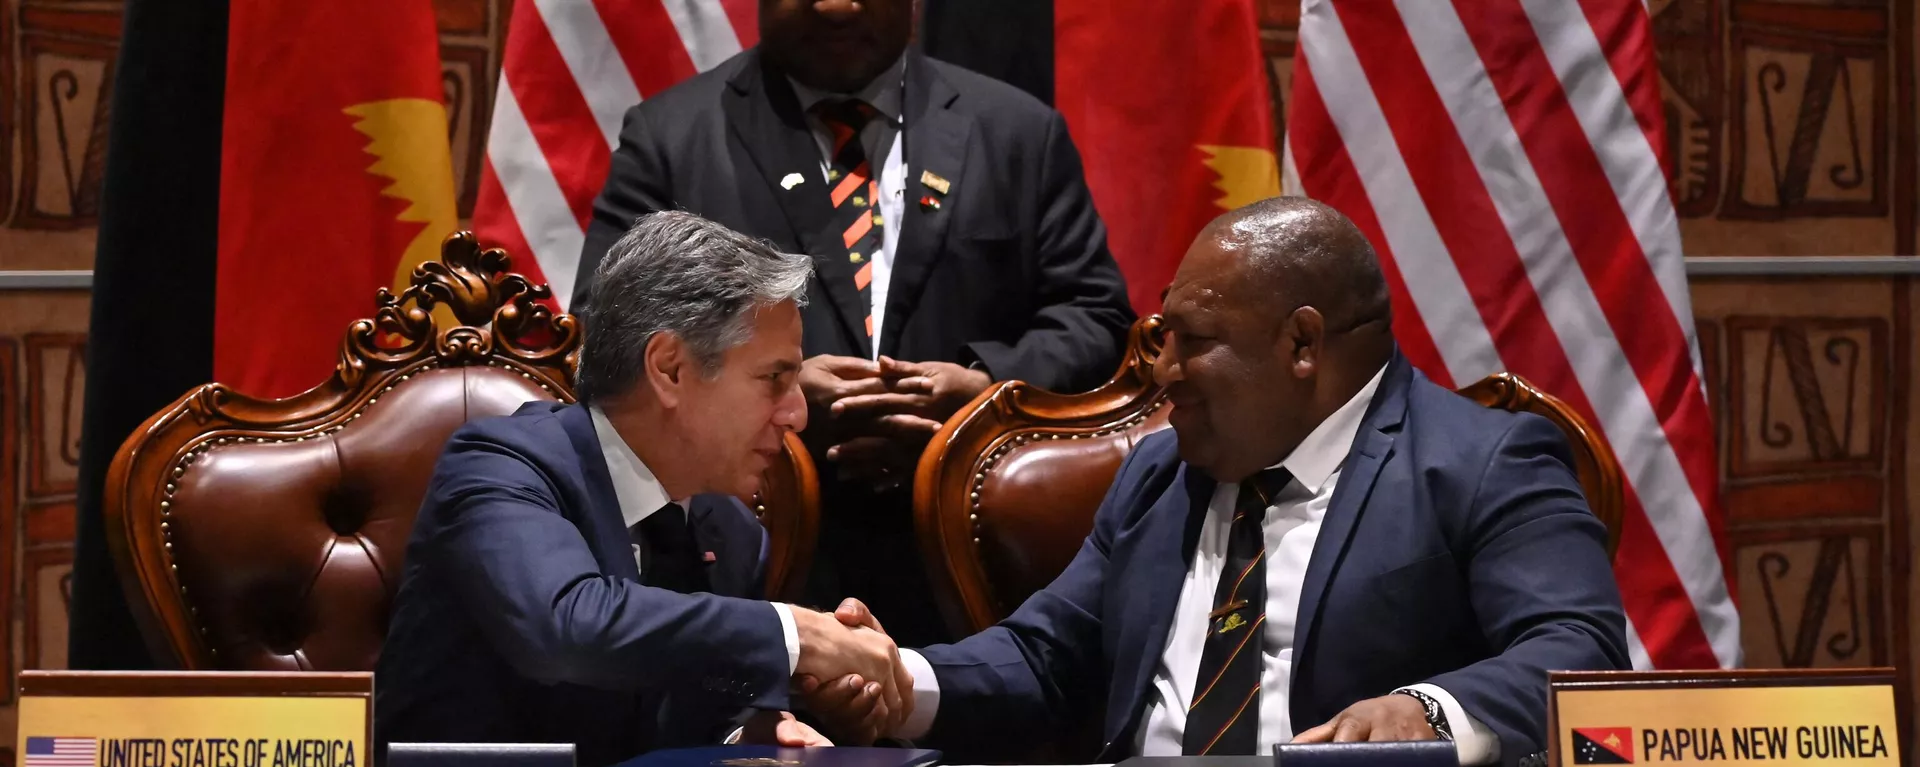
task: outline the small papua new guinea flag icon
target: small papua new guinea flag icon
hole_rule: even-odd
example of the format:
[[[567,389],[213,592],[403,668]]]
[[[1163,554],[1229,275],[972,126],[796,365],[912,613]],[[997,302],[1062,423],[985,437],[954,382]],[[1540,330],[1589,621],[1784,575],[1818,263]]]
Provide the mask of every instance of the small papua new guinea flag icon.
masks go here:
[[[1633,728],[1575,728],[1574,735],[1573,764],[1634,764],[1633,749]]]

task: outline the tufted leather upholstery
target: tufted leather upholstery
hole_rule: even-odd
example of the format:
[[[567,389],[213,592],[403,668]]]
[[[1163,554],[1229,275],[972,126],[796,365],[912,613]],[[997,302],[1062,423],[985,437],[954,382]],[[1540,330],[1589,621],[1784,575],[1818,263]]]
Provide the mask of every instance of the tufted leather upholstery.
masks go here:
[[[442,443],[467,419],[512,413],[525,400],[555,400],[555,393],[504,369],[479,366],[426,369],[359,411],[351,426],[312,437],[256,442],[219,437],[191,459],[171,498],[169,541],[177,555],[179,586],[190,595],[219,666],[252,669],[299,670],[371,670],[385,631],[406,542]]]
[[[533,302],[546,292],[509,273],[504,253],[479,250],[468,234],[449,237],[442,260],[415,271],[415,287],[396,298],[382,294],[380,315],[350,327],[336,374],[319,387],[285,401],[253,400],[214,383],[200,387],[150,419],[119,449],[108,479],[106,510],[110,544],[145,635],[157,655],[190,669],[300,670],[373,670],[383,640],[408,538],[442,444],[469,419],[511,413],[527,400],[566,400],[580,336],[571,316],[552,316]],[[769,575],[775,590],[798,588],[818,514],[811,465],[797,439],[789,440],[787,461],[768,470],[764,502],[754,499],[774,543]]]
[[[1116,376],[1098,390],[1080,395],[1058,395],[1013,381],[991,388],[958,413],[935,435],[917,469],[915,502],[916,528],[937,601],[951,629],[965,636],[996,623],[1062,572],[1080,548],[1100,503],[1126,455],[1141,438],[1166,427],[1165,393],[1152,383],[1151,366],[1160,349],[1158,316],[1139,319],[1131,332],[1129,349]],[[1609,552],[1617,544],[1623,487],[1618,465],[1603,439],[1570,408],[1515,376],[1497,373],[1461,391],[1486,406],[1543,414],[1569,434],[1582,484],[1592,508],[1610,530]]]

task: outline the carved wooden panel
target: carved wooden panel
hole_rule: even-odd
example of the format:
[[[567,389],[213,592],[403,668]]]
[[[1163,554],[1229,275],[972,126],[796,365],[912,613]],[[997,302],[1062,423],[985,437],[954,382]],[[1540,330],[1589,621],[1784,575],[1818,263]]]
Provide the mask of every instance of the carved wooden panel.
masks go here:
[[[1723,170],[1721,151],[1724,88],[1722,56],[1722,0],[1655,0],[1648,5],[1656,41],[1665,123],[1671,194],[1680,217],[1710,216],[1717,202]]]
[[[32,591],[46,584],[58,594],[64,574],[47,567],[69,568],[52,562],[70,560],[74,528],[74,470],[71,460],[77,446],[88,302],[86,291],[0,291],[0,609],[7,616],[10,641],[0,645],[0,731],[0,738],[12,738],[14,684],[20,667],[65,663],[67,624],[64,600],[43,600]],[[86,231],[39,231],[32,236],[46,238],[92,236]],[[12,765],[11,749],[0,749],[0,767]]]
[[[443,86],[449,121],[449,138],[454,169],[458,216],[464,219],[470,217],[477,193],[486,136],[485,127],[490,124],[492,87],[487,67],[489,52],[485,47],[443,44],[441,48]]]
[[[1712,319],[1696,317],[1695,322],[1697,340],[1703,371],[1703,380],[1711,422],[1716,425],[1716,444],[1722,457],[1727,453],[1724,440],[1726,417],[1725,365],[1723,359],[1724,345],[1720,323]]]
[[[1649,4],[1656,35],[1656,58],[1662,84],[1671,187],[1688,255],[1879,255],[1915,253],[1914,3],[1902,0],[1654,0]]]
[[[1264,72],[1268,76],[1275,136],[1274,147],[1283,147],[1286,125],[1287,106],[1290,102],[1292,79],[1292,66],[1301,10],[1300,3],[1293,0],[1256,0],[1260,21],[1261,49],[1267,64]]]
[[[14,184],[13,136],[15,127],[19,122],[19,115],[16,109],[15,47],[17,20],[9,0],[0,0],[0,226],[5,225],[11,215]]]
[[[1741,477],[1809,473],[1837,470],[1873,471],[1880,467],[1884,451],[1888,343],[1885,320],[1878,318],[1764,318],[1737,316],[1726,320],[1730,367],[1742,383],[1731,390],[1730,476]]]
[[[449,115],[449,132],[455,176],[458,215],[464,220],[470,218],[477,193],[501,55],[509,4],[508,0],[434,0],[440,39],[444,93]]]
[[[24,583],[23,668],[38,669],[65,669],[67,664],[68,619],[72,590],[72,565],[73,549],[70,543],[29,549],[24,554],[23,573]],[[73,508],[67,505],[65,512],[70,518]]]
[[[1738,551],[1737,572],[1742,588],[1740,609],[1747,666],[1758,668],[1875,666],[1888,664],[1888,641],[1883,629],[1883,579],[1875,576],[1883,569],[1884,537],[1876,526],[1850,532],[1842,530],[1825,533],[1783,533],[1774,540],[1749,542]]]
[[[16,519],[23,490],[19,476],[21,432],[18,410],[23,399],[19,358],[19,341],[0,334],[0,608],[9,616],[13,615],[13,580]],[[13,662],[12,641],[0,644],[0,703],[11,703],[13,696],[15,667]]]
[[[1771,220],[1795,216],[1885,216],[1888,202],[1888,52],[1883,45],[1833,33],[1784,33],[1739,27],[1732,36],[1734,74],[1741,87],[1734,94],[1730,133],[1734,162],[1722,214],[1726,217]],[[1876,37],[1884,34],[1883,24],[1860,30]]]
[[[1747,666],[1755,668],[1895,664],[1907,657],[1913,640],[1907,603],[1906,538],[1910,512],[1906,479],[1907,445],[1913,428],[1905,412],[1913,394],[1911,311],[1906,278],[1848,279],[1696,279],[1692,289],[1710,387],[1725,404],[1713,406],[1723,452],[1722,492]],[[1902,691],[1911,696],[1911,675],[1901,671]]]
[[[112,86],[112,72],[119,30],[118,14],[29,5],[21,11],[20,58],[22,97],[21,183],[12,226],[31,229],[72,229],[91,225],[97,220],[99,191],[103,176]]]
[[[81,424],[80,415],[85,383],[85,336],[80,334],[57,334],[33,333],[25,336],[25,361],[27,376],[27,497],[32,500],[73,495],[77,475]]]

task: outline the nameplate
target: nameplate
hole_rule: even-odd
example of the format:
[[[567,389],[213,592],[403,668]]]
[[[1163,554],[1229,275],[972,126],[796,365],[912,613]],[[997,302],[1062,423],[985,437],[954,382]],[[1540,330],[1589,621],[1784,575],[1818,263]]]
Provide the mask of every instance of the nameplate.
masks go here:
[[[21,672],[15,763],[24,767],[370,767],[372,675],[367,673],[87,672]]]
[[[1672,672],[1564,672],[1550,674],[1550,764],[1561,766],[1610,764],[1741,765],[1900,765],[1893,669],[1823,669]]]

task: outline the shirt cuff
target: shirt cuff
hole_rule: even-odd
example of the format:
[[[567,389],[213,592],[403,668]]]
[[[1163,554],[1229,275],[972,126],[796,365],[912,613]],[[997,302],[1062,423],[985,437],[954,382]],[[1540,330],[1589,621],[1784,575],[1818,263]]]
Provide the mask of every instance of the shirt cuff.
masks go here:
[[[797,627],[789,605],[780,603],[770,603],[777,613],[780,623],[789,663],[789,677],[797,672],[797,666],[800,656],[800,643],[797,631]]]
[[[923,737],[930,731],[935,719],[939,704],[939,688],[937,679],[931,666],[918,651],[901,648],[899,652],[903,664],[913,679],[914,710],[912,714],[892,735],[897,738],[911,740]]]
[[[1498,737],[1487,727],[1469,714],[1465,710],[1451,694],[1436,685],[1423,683],[1399,688],[1422,693],[1438,701],[1453,735],[1459,763],[1464,766],[1496,764],[1500,757],[1500,745]]]

